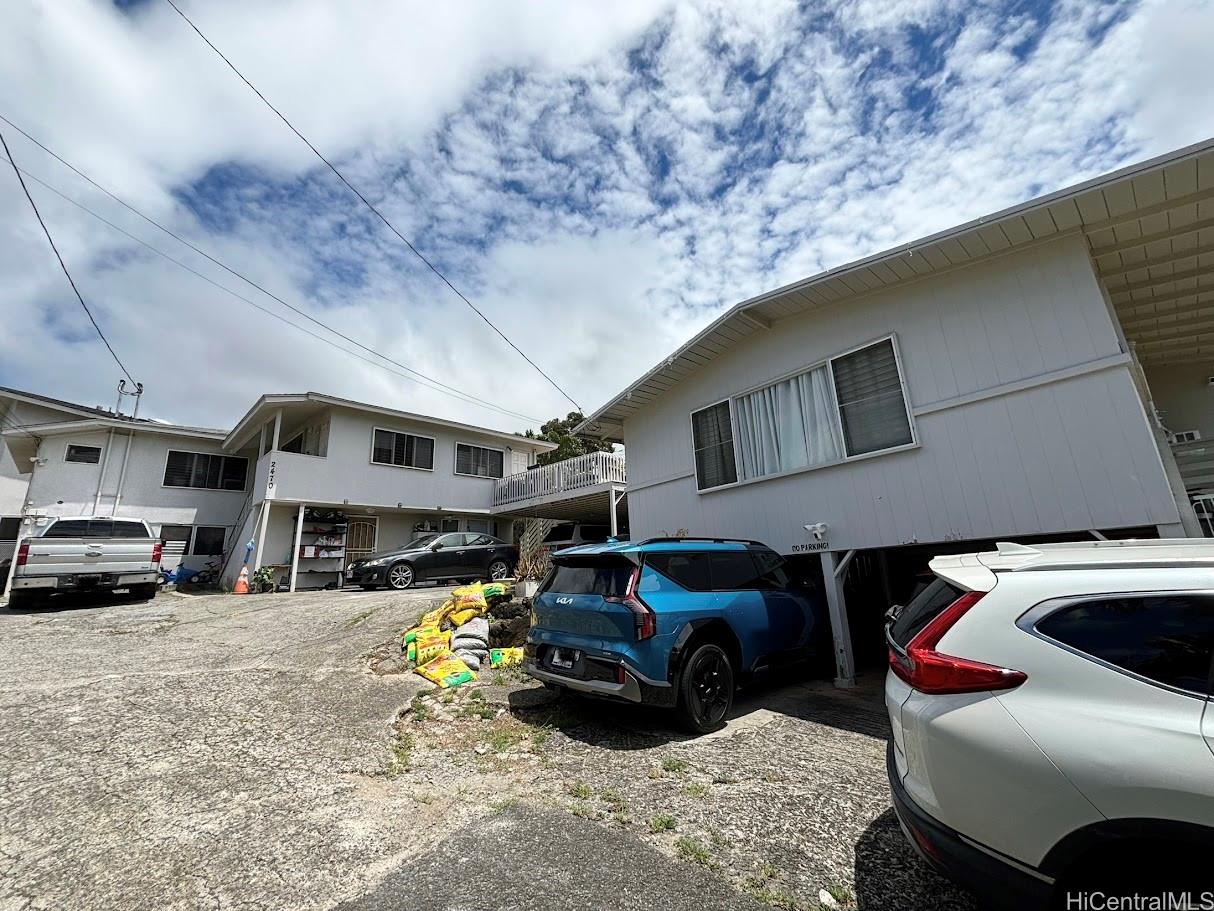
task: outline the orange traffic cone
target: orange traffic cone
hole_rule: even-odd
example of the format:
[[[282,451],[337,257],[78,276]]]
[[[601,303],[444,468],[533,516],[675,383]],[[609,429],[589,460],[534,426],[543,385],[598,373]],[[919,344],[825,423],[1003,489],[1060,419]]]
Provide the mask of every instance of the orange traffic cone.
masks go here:
[[[243,565],[233,591],[234,594],[248,594],[250,590],[249,586],[248,571],[247,567]]]

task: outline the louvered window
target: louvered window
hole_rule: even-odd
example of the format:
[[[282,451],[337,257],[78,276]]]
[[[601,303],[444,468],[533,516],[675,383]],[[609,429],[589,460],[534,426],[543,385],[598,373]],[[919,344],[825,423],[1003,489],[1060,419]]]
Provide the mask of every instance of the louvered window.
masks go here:
[[[504,453],[500,450],[461,443],[457,443],[456,450],[456,474],[495,478],[502,478],[504,473]]]
[[[426,469],[433,469],[434,442],[432,438],[382,429],[374,429],[372,462],[380,464]]]
[[[831,364],[846,450],[849,457],[908,444],[913,440],[892,339],[886,340],[832,360]]]
[[[244,491],[247,481],[248,459],[211,453],[198,453],[169,450],[163,482],[164,486],[202,489]]]

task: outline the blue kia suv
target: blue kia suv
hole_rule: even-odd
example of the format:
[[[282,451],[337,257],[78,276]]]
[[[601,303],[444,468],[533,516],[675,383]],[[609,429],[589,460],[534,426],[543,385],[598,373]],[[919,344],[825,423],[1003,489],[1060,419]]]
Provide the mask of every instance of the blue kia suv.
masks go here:
[[[658,538],[637,542],[610,542],[571,548],[553,554],[553,568],[533,600],[533,622],[525,649],[524,670],[547,684],[598,696],[677,708],[689,729],[702,734],[723,726],[739,678],[776,664],[830,655],[828,627],[819,597],[806,586],[791,583],[779,555],[759,542],[726,539]]]

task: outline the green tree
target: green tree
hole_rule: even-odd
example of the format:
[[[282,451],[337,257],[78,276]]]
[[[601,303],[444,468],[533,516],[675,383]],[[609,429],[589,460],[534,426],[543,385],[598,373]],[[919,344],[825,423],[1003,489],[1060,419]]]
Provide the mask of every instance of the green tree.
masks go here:
[[[538,434],[528,428],[525,434],[528,438],[536,438],[557,444],[557,448],[553,451],[540,454],[537,459],[538,464],[547,465],[580,455],[601,451],[608,452],[613,451],[613,444],[600,438],[582,435],[573,435],[572,430],[585,419],[581,412],[574,411],[569,413],[563,418],[554,418],[542,424]]]

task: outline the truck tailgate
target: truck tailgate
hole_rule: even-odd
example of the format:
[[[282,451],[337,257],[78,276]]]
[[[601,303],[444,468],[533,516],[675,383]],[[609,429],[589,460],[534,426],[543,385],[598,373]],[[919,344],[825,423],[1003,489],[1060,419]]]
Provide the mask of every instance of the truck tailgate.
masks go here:
[[[29,550],[25,565],[18,568],[17,574],[23,576],[54,575],[88,573],[126,573],[154,571],[157,567],[153,560],[154,539],[131,538],[28,538]]]

